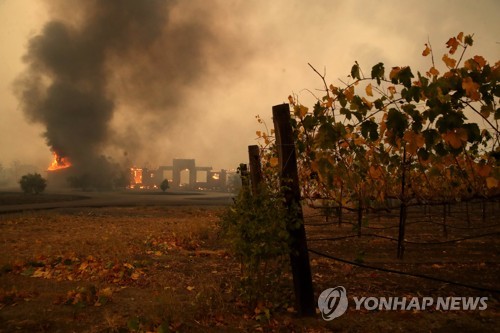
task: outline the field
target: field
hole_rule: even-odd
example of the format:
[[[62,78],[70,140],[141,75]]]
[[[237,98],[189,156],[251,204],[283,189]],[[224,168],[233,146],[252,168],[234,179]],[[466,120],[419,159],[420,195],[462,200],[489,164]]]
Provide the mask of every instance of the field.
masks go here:
[[[499,330],[500,315],[497,292],[473,289],[443,282],[384,272],[351,265],[311,253],[311,263],[316,296],[324,289],[341,285],[347,289],[349,296],[449,297],[458,296],[489,297],[485,311],[434,311],[379,311],[355,310],[351,304],[345,315],[332,321],[324,321],[319,314],[314,318],[298,318],[293,307],[291,277],[288,271],[283,271],[280,285],[273,292],[283,297],[279,302],[250,305],[241,298],[239,284],[240,266],[218,235],[218,213],[225,208],[218,206],[177,206],[140,204],[140,206],[108,207],[66,207],[55,209],[0,214],[0,332],[166,332],[170,331],[189,332],[386,332],[493,332]],[[474,209],[472,225],[480,232],[494,235],[463,241],[424,246],[408,244],[404,261],[396,260],[394,243],[387,239],[375,237],[348,238],[334,242],[320,239],[352,235],[354,214],[345,214],[343,224],[339,227],[333,217],[326,223],[324,216],[314,216],[318,211],[306,210],[309,247],[322,253],[364,264],[426,275],[498,291],[500,243],[498,239],[498,203],[489,205],[486,221],[482,221]],[[442,226],[415,223],[408,225],[408,238],[421,241],[441,241],[468,236],[468,229],[450,229],[447,239],[442,237]],[[363,233],[376,233],[391,237],[394,229],[380,229],[394,224],[389,216],[372,216]],[[449,226],[467,227],[457,207],[451,214],[456,220]],[[415,222],[425,217],[424,211],[412,210],[410,220]]]

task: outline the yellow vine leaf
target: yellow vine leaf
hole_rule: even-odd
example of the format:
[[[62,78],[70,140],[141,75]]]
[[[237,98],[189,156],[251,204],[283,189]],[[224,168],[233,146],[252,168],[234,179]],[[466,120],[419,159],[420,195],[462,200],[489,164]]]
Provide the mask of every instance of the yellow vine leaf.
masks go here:
[[[387,113],[385,113],[379,126],[380,126],[380,137],[383,137],[387,129],[386,121],[387,119]]]
[[[451,69],[455,67],[456,65],[456,60],[452,58],[451,58],[446,54],[444,54],[442,58],[443,62],[445,63],[447,67]]]
[[[455,53],[457,49],[460,44],[456,37],[452,37],[454,38],[450,38],[446,44],[450,54],[454,54]]]
[[[450,131],[446,132],[443,136],[443,138],[452,148],[457,149],[461,148],[464,144],[467,141],[468,137],[466,130],[462,129],[457,129],[459,130]]]
[[[478,64],[480,69],[484,67],[485,66],[487,62],[484,58],[484,57],[476,55],[476,56],[473,57],[473,60]]]
[[[326,102],[325,105],[327,108],[331,108],[333,105],[334,100],[333,99],[332,97],[328,97]]]
[[[330,83],[329,89],[333,92],[331,93],[338,94],[339,90],[339,88],[334,86],[331,84]]]
[[[369,109],[372,109],[373,105],[373,103],[369,101],[364,97],[363,96],[362,100]]]
[[[354,96],[355,91],[354,90],[354,86],[351,86],[344,90],[344,94],[349,102],[351,102]]]
[[[393,99],[394,97],[395,92],[396,94],[396,88],[394,86],[390,86],[387,88],[389,93],[390,93],[390,99]]]
[[[373,97],[373,94],[371,82],[370,84],[368,84],[365,90],[367,95],[371,97]]]
[[[271,167],[276,167],[279,163],[279,159],[276,157],[272,157],[269,162],[270,162]]]
[[[466,95],[473,100],[476,101],[480,100],[480,95],[479,91],[480,85],[474,82],[471,77],[467,77],[462,80],[462,88],[466,91]]]
[[[462,43],[463,42],[463,38],[464,34],[465,33],[461,32],[457,35],[457,39]]]
[[[487,63],[487,61],[481,56],[477,56],[477,55],[472,58],[465,61],[464,66],[467,70],[473,71],[477,71],[482,69]]]
[[[389,77],[391,80],[396,78],[398,73],[401,71],[401,67],[392,67],[392,69],[389,75]]]
[[[416,154],[419,148],[423,147],[425,143],[425,139],[423,135],[419,133],[416,133],[412,131],[407,131],[404,135],[404,139],[407,143],[406,149],[408,153],[412,154],[412,155]]]
[[[262,135],[262,132],[260,131],[256,131],[256,134],[259,139]]]
[[[298,105],[294,107],[294,112],[296,116],[302,119],[303,118],[304,118],[308,111],[308,108],[306,106],[302,105]]]
[[[431,50],[429,46],[427,45],[429,44],[425,44],[426,47],[422,53],[422,57],[423,55],[424,57],[429,55],[431,52]]]
[[[428,77],[437,76],[439,75],[439,71],[434,67],[431,67],[427,73],[426,73]]]

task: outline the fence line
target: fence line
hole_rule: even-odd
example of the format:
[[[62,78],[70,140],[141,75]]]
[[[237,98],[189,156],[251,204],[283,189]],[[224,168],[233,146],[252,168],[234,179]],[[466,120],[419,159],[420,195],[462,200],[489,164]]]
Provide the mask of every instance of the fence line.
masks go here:
[[[435,281],[459,286],[480,291],[500,294],[500,289],[497,289],[480,286],[472,285],[459,282],[417,273],[406,272],[387,268],[368,265],[362,263],[351,261],[344,259],[332,256],[328,254],[318,251],[314,249],[309,249],[309,252],[313,253],[320,256],[340,262],[351,265],[373,270],[396,274],[403,275]]]

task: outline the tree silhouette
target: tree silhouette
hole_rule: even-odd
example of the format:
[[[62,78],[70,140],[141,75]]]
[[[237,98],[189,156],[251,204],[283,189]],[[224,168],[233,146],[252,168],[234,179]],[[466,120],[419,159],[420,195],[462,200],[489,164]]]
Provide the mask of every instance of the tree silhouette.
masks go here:
[[[167,179],[165,179],[161,182],[160,187],[160,188],[164,193],[169,187],[170,189],[169,183]]]
[[[37,173],[35,173],[31,174],[23,175],[20,180],[19,183],[23,192],[30,194],[32,194],[30,193],[38,194],[44,191],[46,187],[46,181],[41,175]]]

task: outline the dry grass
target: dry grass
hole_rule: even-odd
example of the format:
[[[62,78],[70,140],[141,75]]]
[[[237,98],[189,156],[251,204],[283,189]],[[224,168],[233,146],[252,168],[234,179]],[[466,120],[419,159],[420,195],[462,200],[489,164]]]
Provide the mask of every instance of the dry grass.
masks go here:
[[[438,313],[428,312],[348,312],[345,316],[327,323],[318,317],[301,319],[295,317],[290,307],[291,284],[287,275],[283,274],[282,285],[271,290],[274,294],[283,295],[283,305],[261,303],[254,309],[243,302],[238,289],[240,269],[237,261],[229,255],[218,237],[217,215],[221,208],[177,207],[158,207],[138,207],[76,208],[0,215],[0,332],[145,332],[152,331],[207,332],[328,332],[421,331],[444,332],[457,329],[459,324],[471,331],[494,330],[498,323],[498,305],[492,296],[488,311],[483,313],[471,312]],[[371,293],[378,296],[388,292],[395,295],[403,295],[410,290],[428,290],[429,285],[411,279],[391,275],[375,274],[318,258],[313,258],[312,265],[314,282],[318,293],[325,288],[341,284],[362,295]],[[456,292],[448,286],[431,285],[441,292]],[[351,248],[335,248],[340,257],[351,252]],[[261,316],[265,309],[272,311],[269,318]]]
[[[40,328],[50,330],[68,325],[61,317],[77,315],[79,324],[86,329],[114,331],[127,326],[151,329],[165,322],[170,326],[176,328],[183,326],[188,329],[216,320],[217,313],[228,309],[220,289],[228,286],[227,277],[219,277],[239,267],[218,244],[216,225],[217,221],[217,209],[207,208],[128,207],[103,209],[72,209],[14,214],[0,216],[0,266],[3,272],[0,276],[0,295],[3,300],[0,327]],[[67,302],[68,294],[73,295],[83,287],[95,287],[97,291],[109,288],[113,289],[112,302],[96,309],[87,306],[83,308],[58,304]],[[137,279],[121,280],[115,284],[107,278],[103,278],[107,263],[132,266],[135,272],[141,273]],[[77,267],[58,275],[58,279],[43,279],[27,276],[45,264],[43,270],[67,268],[60,263],[54,268],[50,266],[56,261],[72,261]],[[83,277],[78,270],[89,262],[96,276],[85,275],[83,280],[75,281]],[[16,311],[24,307],[34,310],[28,316],[25,311]],[[19,297],[16,293],[17,288],[30,297]],[[95,313],[96,317],[89,317],[89,313]],[[26,315],[32,319],[20,319]]]

